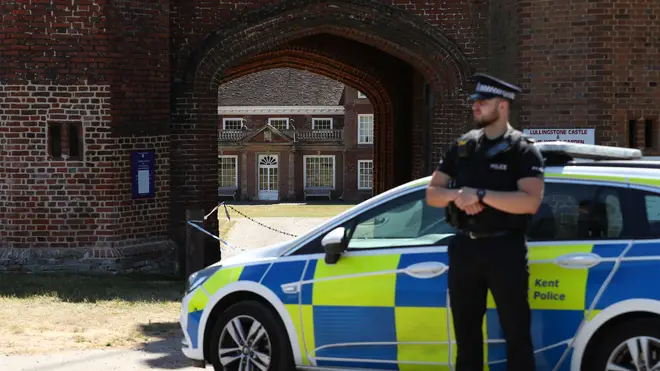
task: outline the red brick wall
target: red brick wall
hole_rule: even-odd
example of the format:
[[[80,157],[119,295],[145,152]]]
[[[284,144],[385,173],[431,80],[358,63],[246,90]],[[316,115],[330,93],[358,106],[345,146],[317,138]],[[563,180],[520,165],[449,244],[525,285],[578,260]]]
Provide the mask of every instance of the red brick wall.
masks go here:
[[[521,20],[527,18],[519,16],[520,8],[520,0],[494,0],[489,3],[490,24],[489,41],[489,57],[488,71],[493,75],[516,84],[520,84],[519,73],[522,61],[519,52],[519,32]],[[515,127],[519,126],[520,105],[516,104],[512,106],[510,118],[511,124]]]
[[[396,7],[418,17],[439,29],[458,44],[476,69],[484,69],[487,54],[482,50],[487,44],[488,29],[484,26],[488,21],[488,0],[467,0],[432,2],[425,0],[408,0],[404,2],[397,0],[383,0],[382,3]],[[285,2],[281,0],[261,0],[252,2],[238,1],[204,0],[170,0],[172,11],[171,29],[172,33],[172,50],[176,53],[186,54],[197,47],[196,43],[205,36],[216,30],[223,24],[227,25],[226,29],[239,23],[244,23],[247,18],[238,16],[259,10],[266,15],[273,5],[280,5]],[[180,72],[185,71],[185,58],[177,61],[176,69]],[[363,1],[352,1],[356,3],[366,3]],[[259,19],[259,13],[253,17]]]
[[[171,229],[169,217],[169,99],[170,95],[169,42],[169,5],[167,1],[61,2],[18,1],[0,1],[0,196],[2,203],[0,207],[0,248],[32,248],[33,256],[40,256],[40,248],[70,248],[67,259],[82,258],[87,254],[74,248],[114,249],[129,245],[164,244]],[[150,200],[131,200],[130,151],[138,149],[153,149],[156,153],[156,197]],[[48,158],[47,126],[56,123],[82,125],[83,156],[81,160],[62,160]],[[88,254],[85,260],[112,256],[125,258],[141,249],[133,247],[132,251]],[[69,261],[66,269],[86,269]],[[129,265],[101,269],[132,270]],[[149,270],[149,263],[141,267]],[[95,265],[88,260],[86,266]]]
[[[363,160],[374,159],[374,149],[372,144],[358,144],[358,114],[374,114],[374,109],[369,99],[358,99],[356,89],[348,89],[347,93],[346,114],[346,128],[344,136],[348,150],[345,154],[345,177],[342,195],[344,200],[351,202],[362,200],[371,196],[372,192],[363,191],[357,189],[358,175],[357,160]],[[377,125],[376,117],[373,125]]]
[[[572,2],[521,2],[510,0],[495,0],[491,6],[492,29],[491,33],[491,67],[520,84],[523,94],[516,110],[516,118],[519,127],[596,127],[596,144],[628,146],[627,124],[629,120],[636,120],[642,117],[656,120],[660,114],[660,69],[657,64],[660,57],[658,18],[660,14],[660,2],[651,0]],[[647,149],[648,153],[658,153],[658,149]]]
[[[0,209],[0,218],[6,221],[2,238],[9,247],[73,247],[95,245],[115,246],[133,241],[143,242],[147,239],[163,239],[168,230],[168,198],[169,138],[165,136],[125,139],[111,136],[110,121],[110,88],[106,85],[0,85],[0,110],[11,115],[1,128],[3,145],[2,178],[5,201]],[[156,198],[148,200],[131,200],[130,151],[136,149],[152,149],[156,151]],[[55,123],[82,123],[84,157],[79,160],[52,159],[48,153],[47,125]]]

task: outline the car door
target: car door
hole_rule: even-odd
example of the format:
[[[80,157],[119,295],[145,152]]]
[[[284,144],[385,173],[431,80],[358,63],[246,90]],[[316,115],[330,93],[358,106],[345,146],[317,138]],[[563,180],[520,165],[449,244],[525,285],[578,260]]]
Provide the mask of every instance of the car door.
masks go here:
[[[447,263],[446,242],[453,234],[451,227],[445,223],[443,209],[430,208],[425,201],[425,189],[419,188],[364,212],[344,224],[348,240],[347,249],[335,264],[327,264],[322,253],[308,263],[308,270],[301,284],[302,295],[301,306],[311,308],[310,320],[303,321],[303,337],[309,342],[312,338],[314,345],[308,348],[308,356],[316,365],[348,368],[404,370],[425,365],[431,369],[447,369],[449,348],[448,341],[447,283],[446,278]]]
[[[534,219],[528,235],[530,277],[529,282],[529,300],[532,311],[532,336],[535,352],[537,368],[551,370],[560,364],[566,368],[570,362],[568,355],[571,341],[587,316],[597,303],[599,293],[614,266],[615,259],[632,243],[632,223],[624,224],[624,213],[629,204],[629,193],[625,184],[606,184],[587,181],[577,181],[559,180],[548,178],[546,182],[544,200]],[[493,298],[489,293],[486,321],[487,336],[490,341],[488,347],[489,370],[506,370],[506,349]]]

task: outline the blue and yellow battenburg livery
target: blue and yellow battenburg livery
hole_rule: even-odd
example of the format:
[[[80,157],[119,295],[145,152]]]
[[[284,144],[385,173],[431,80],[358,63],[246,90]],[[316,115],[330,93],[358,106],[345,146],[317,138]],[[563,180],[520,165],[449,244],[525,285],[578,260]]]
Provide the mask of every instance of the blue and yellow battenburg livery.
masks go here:
[[[220,312],[247,298],[257,298],[278,318],[290,344],[294,362],[299,369],[447,370],[455,363],[456,351],[447,285],[448,262],[446,239],[439,238],[440,243],[404,242],[387,247],[347,249],[336,263],[328,263],[319,242],[322,237],[349,220],[403,197],[422,196],[430,176],[403,185],[371,199],[341,214],[304,235],[284,243],[226,259],[191,276],[180,318],[184,338],[182,351],[192,360],[209,362],[209,354],[219,350],[209,348],[212,323]],[[609,231],[598,236],[588,235],[583,238],[538,239],[529,242],[529,298],[532,310],[532,334],[538,370],[588,370],[601,364],[622,365],[627,354],[633,364],[648,363],[651,370],[659,360],[651,358],[651,351],[660,346],[660,330],[651,328],[654,320],[660,329],[660,290],[654,286],[660,278],[660,234],[654,235],[653,222],[660,222],[660,165],[625,160],[597,163],[545,164],[546,184],[560,190],[576,184],[585,190],[592,188],[608,202]],[[483,325],[485,370],[506,370],[506,347],[493,298],[490,294]],[[609,152],[607,147],[543,143],[544,149],[600,160],[640,154],[620,149]],[[571,201],[548,193],[555,207],[569,207]],[[612,194],[620,196],[614,208]],[[574,225],[573,219],[564,222]]]

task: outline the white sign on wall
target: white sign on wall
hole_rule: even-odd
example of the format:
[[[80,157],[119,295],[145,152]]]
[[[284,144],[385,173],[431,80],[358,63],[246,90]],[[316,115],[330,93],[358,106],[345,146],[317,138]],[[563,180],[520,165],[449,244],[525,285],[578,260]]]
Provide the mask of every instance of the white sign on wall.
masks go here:
[[[547,129],[524,129],[523,132],[532,137],[538,142],[561,141],[574,143],[591,144],[595,144],[595,129],[559,129],[549,128]]]

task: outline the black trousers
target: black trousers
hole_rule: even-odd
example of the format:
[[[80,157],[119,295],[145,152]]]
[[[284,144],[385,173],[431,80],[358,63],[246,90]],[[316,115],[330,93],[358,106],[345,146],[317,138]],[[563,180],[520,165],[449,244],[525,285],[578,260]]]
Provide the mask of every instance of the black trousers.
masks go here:
[[[449,260],[448,285],[457,346],[457,358],[456,371],[482,371],[484,363],[482,326],[487,304],[487,290],[490,289],[496,304],[499,319],[506,342],[508,371],[535,371],[535,364],[531,334],[531,314],[528,299],[529,277],[526,240],[524,235],[514,235],[476,239],[472,239],[463,235],[457,235],[448,248]]]

